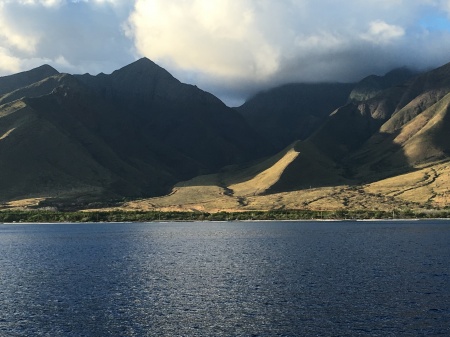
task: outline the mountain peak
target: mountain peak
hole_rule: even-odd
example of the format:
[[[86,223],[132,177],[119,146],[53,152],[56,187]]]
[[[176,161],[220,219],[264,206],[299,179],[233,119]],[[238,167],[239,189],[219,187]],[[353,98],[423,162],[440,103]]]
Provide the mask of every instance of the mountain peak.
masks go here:
[[[52,73],[52,75],[53,75],[60,73],[54,68],[48,64],[44,64],[31,70],[28,72],[45,72]]]
[[[15,90],[32,84],[54,75],[59,74],[57,70],[49,65],[45,64],[33,69],[8,76],[0,77],[0,95],[3,94],[8,93]]]
[[[116,71],[114,72],[131,71],[158,71],[165,70],[149,59],[145,57],[143,57],[123,67]]]
[[[151,82],[156,80],[177,81],[170,73],[149,59],[144,57],[136,61],[115,71],[111,74],[113,78],[120,79],[120,81],[125,81],[130,80],[133,82],[138,81]]]
[[[139,59],[132,63],[130,64],[134,64],[147,65],[156,65],[153,61],[146,57],[143,57]]]

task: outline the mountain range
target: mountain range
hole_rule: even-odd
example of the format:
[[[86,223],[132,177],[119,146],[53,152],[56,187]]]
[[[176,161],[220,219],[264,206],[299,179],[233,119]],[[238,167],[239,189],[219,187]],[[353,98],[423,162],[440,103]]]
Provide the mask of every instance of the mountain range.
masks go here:
[[[240,107],[231,109],[213,95],[194,86],[182,83],[149,59],[143,58],[110,74],[78,75],[63,74],[47,65],[28,71],[0,78],[0,201],[5,208],[24,200],[33,200],[37,206],[70,204],[84,207],[95,202],[105,204],[125,199],[124,208],[213,210],[230,209],[325,208],[316,201],[326,200],[332,192],[337,206],[329,202],[328,207],[414,207],[419,205],[446,206],[446,164],[450,159],[449,113],[450,95],[450,64],[421,74],[401,67],[381,76],[371,75],[357,83],[309,83],[288,84],[257,94]]]

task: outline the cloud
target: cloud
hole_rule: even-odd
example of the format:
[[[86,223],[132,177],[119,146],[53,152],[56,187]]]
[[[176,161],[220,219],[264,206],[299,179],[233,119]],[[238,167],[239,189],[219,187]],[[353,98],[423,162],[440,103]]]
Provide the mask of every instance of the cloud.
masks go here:
[[[0,47],[0,71],[6,74],[14,73],[20,71],[20,59],[17,58],[10,55],[9,51],[4,48]]]
[[[140,54],[147,55],[157,60],[168,58],[177,66],[184,69],[199,69],[202,64],[203,70],[211,75],[235,78],[251,74],[255,76],[264,76],[276,71],[278,54],[277,46],[273,46],[265,37],[263,32],[259,30],[255,21],[255,8],[249,5],[249,1],[229,1],[225,0],[207,1],[189,1],[175,0],[173,1],[137,1],[135,10],[130,19],[130,24],[136,43],[136,48]]]
[[[381,74],[399,66],[426,68],[438,66],[450,60],[450,0],[368,0],[364,1],[304,0],[121,0],[0,0],[0,75],[28,69],[48,62],[62,72],[81,73],[110,72],[143,56],[149,57],[182,81],[195,84],[229,102],[240,102],[257,91],[288,82],[355,81],[369,74]]]
[[[436,66],[448,60],[450,45],[443,44],[439,51],[429,51],[430,46],[435,48],[438,41],[447,43],[450,37],[448,33],[432,34],[418,24],[424,9],[441,13],[450,9],[450,1],[416,0],[377,0],[336,2],[331,0],[312,1],[308,0],[273,1],[267,0],[242,0],[238,1],[216,0],[137,0],[128,22],[128,34],[134,41],[137,53],[152,59],[179,75],[192,77],[193,72],[200,85],[217,87],[223,82],[224,92],[245,92],[289,81],[347,81],[356,80],[372,72],[381,73],[397,66]]]
[[[396,40],[405,35],[405,31],[401,26],[391,25],[381,20],[377,20],[369,23],[369,29],[367,33],[362,35],[362,38],[367,40],[371,42],[380,44],[392,42]]]
[[[125,36],[122,25],[126,20],[132,5],[129,1],[118,0],[0,0],[0,47],[4,49],[4,54],[20,60],[20,68],[39,66],[43,63],[49,63],[64,72],[88,72],[95,73],[112,71],[134,60],[132,41]]]
[[[5,19],[0,22],[0,43],[6,48],[29,54],[32,54],[35,50],[37,42],[36,38],[32,36],[26,36],[28,35],[18,33],[11,29],[7,23]]]
[[[42,5],[46,7],[51,7],[59,5],[64,1],[62,0],[16,0],[15,2],[20,5],[26,5],[35,6]],[[1,2],[6,3],[11,3],[14,1],[8,0],[4,0]]]

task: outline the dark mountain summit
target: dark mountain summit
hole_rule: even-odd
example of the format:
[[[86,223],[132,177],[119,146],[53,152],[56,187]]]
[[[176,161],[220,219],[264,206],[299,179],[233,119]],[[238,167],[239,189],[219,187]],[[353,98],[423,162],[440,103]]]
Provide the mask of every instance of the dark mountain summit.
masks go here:
[[[198,164],[200,171],[206,172],[217,169],[223,166],[256,158],[264,151],[263,145],[257,135],[237,112],[229,108],[213,95],[193,86],[182,83],[176,79],[165,70],[146,58],[143,58],[109,75],[90,76],[86,75],[79,77],[80,81],[85,84],[107,101],[111,102],[121,110],[119,118],[126,121],[133,125],[134,131],[145,143],[158,144],[156,152],[162,147],[170,147],[173,154],[182,154]],[[173,161],[175,156],[169,156],[166,160]]]
[[[72,85],[75,85],[74,78],[67,74],[58,74],[46,78],[42,80],[38,81],[26,86],[21,87],[4,95],[0,95],[0,105],[14,101],[23,97],[37,97],[49,94],[56,88],[63,85],[68,85],[69,81],[72,81]]]
[[[18,89],[32,84],[39,81],[51,76],[58,74],[58,71],[48,65],[44,65],[37,68],[27,71],[7,76],[0,77],[0,95],[2,95]]]
[[[165,70],[147,58],[142,58],[120,69],[115,71],[110,75],[101,74],[94,76],[88,74],[76,76],[80,81],[100,93],[106,98],[121,101],[125,100],[135,102],[135,104],[147,102],[151,102],[157,99],[163,99],[171,101],[192,101],[196,99],[223,105],[221,101],[211,94],[201,90],[194,86],[182,83]]]
[[[235,164],[256,158],[263,149],[258,137],[237,112],[227,107],[218,99],[194,86],[183,84],[174,78],[166,71],[147,59],[142,59],[109,75],[53,75],[44,79],[37,75],[36,82],[14,90],[0,97],[0,164],[0,174],[8,179],[2,180],[2,198],[43,195],[73,195],[77,190],[93,197],[144,196],[157,195],[169,191],[173,183],[202,174],[213,172],[226,165]],[[29,71],[34,74],[42,71]]]

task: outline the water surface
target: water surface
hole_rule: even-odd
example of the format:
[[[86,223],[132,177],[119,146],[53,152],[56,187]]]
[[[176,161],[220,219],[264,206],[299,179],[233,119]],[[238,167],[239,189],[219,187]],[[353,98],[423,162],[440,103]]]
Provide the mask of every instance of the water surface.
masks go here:
[[[450,336],[450,222],[443,221],[399,222],[265,222],[197,223],[107,224],[68,224],[0,225],[0,336],[406,336]]]

